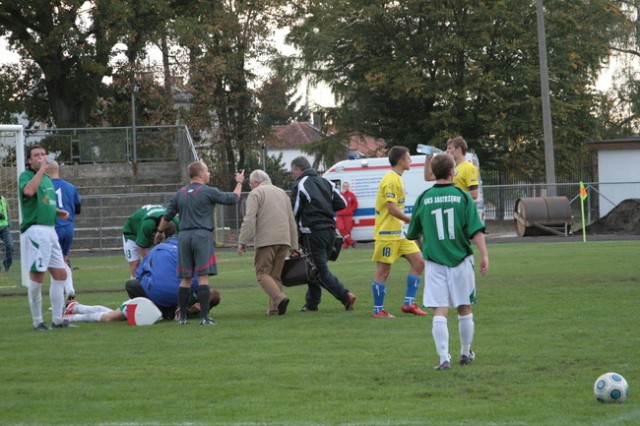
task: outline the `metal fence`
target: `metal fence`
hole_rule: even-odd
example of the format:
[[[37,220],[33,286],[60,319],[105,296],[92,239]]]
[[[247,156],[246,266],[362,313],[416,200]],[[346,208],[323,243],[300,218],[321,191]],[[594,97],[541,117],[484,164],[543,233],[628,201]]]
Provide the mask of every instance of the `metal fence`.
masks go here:
[[[546,197],[549,193],[549,187],[545,184],[528,184],[524,185],[483,185],[485,209],[485,219],[489,221],[496,221],[513,220],[513,210],[518,199],[528,197]],[[605,183],[595,182],[593,183],[584,183],[587,194],[584,205],[585,224],[590,224],[596,221],[613,209],[624,199],[640,199],[640,182],[627,182]],[[557,196],[563,196],[568,199],[572,216],[575,224],[581,223],[577,227],[581,228],[582,214],[583,207],[579,193],[579,183],[564,183],[555,185]]]
[[[25,130],[25,141],[27,145],[36,142],[44,144],[50,152],[55,152],[60,161],[80,164],[93,163],[106,163],[160,161],[176,160],[186,164],[198,158],[189,130],[185,125],[177,126],[149,126],[127,127],[89,128],[31,129]]]
[[[102,251],[120,249],[122,226],[129,215],[144,204],[157,204],[166,205],[175,193],[147,193],[143,194],[121,194],[84,197],[82,215],[77,218],[74,249]],[[500,185],[484,186],[485,214],[486,221],[513,221],[513,210],[518,199],[528,197],[544,197],[548,195],[548,186],[543,184],[534,185]],[[219,246],[234,246],[237,242],[237,237],[242,221],[247,193],[243,193],[237,206],[216,206],[216,240]],[[599,219],[600,202],[610,203],[609,209],[615,207],[614,202],[603,197],[599,191],[601,183],[585,183],[588,196],[583,205],[587,224]],[[556,184],[556,192],[558,196],[565,196],[569,199],[572,216],[576,225],[581,222],[581,207],[578,183]],[[640,194],[640,182],[633,183],[636,194]],[[640,198],[639,195],[629,198]]]
[[[127,218],[143,205],[150,204],[156,204],[166,206],[176,192],[166,193],[111,194],[87,196],[82,198],[82,214],[76,217],[73,249],[79,251],[94,251],[99,252],[120,250],[122,246],[122,229]],[[239,231],[244,214],[243,210],[248,193],[243,193],[238,204],[231,206],[218,205],[215,210],[216,240],[219,246],[232,245],[237,243],[237,232]]]
[[[82,215],[77,216],[73,251],[79,252],[116,252],[122,248],[122,227],[127,218],[142,205],[155,204],[166,205],[174,195],[174,192],[152,193],[88,195],[83,197]],[[487,221],[513,221],[513,210],[518,199],[528,197],[544,197],[548,195],[548,186],[543,184],[533,185],[498,185],[484,186],[483,190],[485,203],[485,217]],[[217,206],[215,211],[216,239],[218,246],[235,247],[244,214],[245,201],[249,193],[243,193],[238,204],[231,206]],[[598,183],[585,183],[588,195],[584,205],[586,224],[599,220],[600,203],[607,203],[609,209],[615,207],[614,201],[609,200],[600,193],[600,187],[605,185]],[[578,183],[556,184],[557,196],[566,196],[569,201],[575,229],[581,228],[581,207]],[[632,185],[633,189],[629,198],[640,198],[640,182],[625,185]],[[17,221],[13,221],[14,242],[19,242]]]

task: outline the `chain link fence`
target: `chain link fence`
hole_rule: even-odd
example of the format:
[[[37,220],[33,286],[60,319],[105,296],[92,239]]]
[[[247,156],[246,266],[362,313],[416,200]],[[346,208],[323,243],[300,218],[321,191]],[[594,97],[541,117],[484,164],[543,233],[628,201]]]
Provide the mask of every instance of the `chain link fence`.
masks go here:
[[[122,229],[126,219],[143,205],[159,205],[166,206],[175,194],[175,192],[155,193],[111,194],[83,196],[82,201],[82,214],[76,217],[73,250],[78,251],[103,252],[116,251],[122,249]],[[216,243],[220,246],[235,245],[244,214],[244,205],[248,193],[243,193],[238,204],[230,206],[217,205],[214,214]]]
[[[77,217],[74,245],[74,250],[95,251],[114,251],[122,248],[122,227],[127,218],[136,210],[146,204],[155,204],[166,205],[175,193],[162,193],[115,194],[95,195],[83,197],[83,213]],[[527,185],[498,185],[484,186],[485,217],[488,222],[496,222],[513,221],[513,211],[516,201],[521,198],[536,197],[546,197],[549,193],[548,185],[543,184]],[[244,192],[238,204],[230,206],[217,205],[215,212],[215,236],[219,247],[234,247],[237,243],[237,238],[245,211],[245,203],[248,193]],[[584,203],[584,210],[587,224],[599,220],[601,204],[607,204],[609,210],[619,203],[606,197],[600,191],[602,184],[598,183],[585,183],[588,195]],[[575,229],[581,221],[581,202],[578,183],[556,184],[556,195],[568,197]],[[630,188],[628,198],[640,198],[640,182],[624,183]]]
[[[157,204],[165,206],[176,192],[164,192],[156,193],[147,193],[107,194],[82,196],[82,214],[76,217],[75,234],[73,250],[79,252],[114,252],[122,249],[122,227],[127,218],[144,204]],[[518,199],[528,197],[546,197],[549,193],[548,186],[543,184],[528,185],[488,185],[483,188],[485,204],[485,217],[488,222],[513,222],[513,210]],[[215,210],[215,237],[219,247],[234,247],[237,243],[237,238],[244,214],[245,202],[249,193],[245,192],[241,196],[239,203],[231,206],[218,205]],[[603,187],[620,186],[625,185],[630,198],[640,198],[640,182],[614,184],[589,183],[585,184],[588,195],[584,203],[585,220],[588,224],[600,219],[601,206],[608,211],[615,207],[621,200],[612,200],[600,192]],[[575,229],[581,228],[581,202],[578,183],[556,184],[556,195],[568,197]],[[17,217],[11,224],[17,251],[19,249],[19,237]]]

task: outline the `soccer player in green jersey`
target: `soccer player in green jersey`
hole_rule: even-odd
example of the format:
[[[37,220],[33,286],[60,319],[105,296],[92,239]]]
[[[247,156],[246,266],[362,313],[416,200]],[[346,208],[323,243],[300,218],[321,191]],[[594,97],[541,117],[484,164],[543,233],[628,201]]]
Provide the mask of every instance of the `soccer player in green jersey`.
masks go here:
[[[133,213],[126,221],[123,227],[123,248],[126,259],[129,265],[131,278],[136,278],[136,270],[140,264],[142,258],[144,258],[153,245],[156,232],[161,219],[166,213],[165,207],[161,205],[144,205]],[[172,220],[179,230],[179,222],[177,216]]]
[[[485,228],[470,194],[466,191],[455,187],[453,183],[455,162],[451,154],[441,154],[433,158],[431,167],[436,179],[435,185],[421,194],[416,201],[407,235],[408,239],[422,238],[422,254],[426,262],[425,283],[423,297],[423,305],[433,309],[432,334],[440,360],[435,370],[450,370],[449,337],[447,322],[448,309],[452,307],[457,309],[459,321],[459,330],[461,346],[460,365],[466,365],[474,361],[475,355],[471,348],[474,335],[474,323],[471,305],[476,303],[476,295],[473,253],[470,240],[474,240],[481,254],[480,273],[485,276],[489,268],[489,259],[484,236]]]
[[[21,238],[21,246],[25,251],[26,264],[29,269],[29,279],[28,296],[34,329],[38,331],[49,330],[42,317],[42,284],[47,270],[51,273],[50,295],[53,327],[65,327],[69,324],[63,320],[62,316],[64,309],[64,284],[67,277],[67,273],[62,252],[55,229],[56,217],[66,220],[69,216],[67,211],[57,208],[56,197],[53,184],[46,172],[48,159],[45,149],[39,145],[30,145],[27,154],[28,168],[19,175],[19,199],[22,210],[22,221],[20,225]]]

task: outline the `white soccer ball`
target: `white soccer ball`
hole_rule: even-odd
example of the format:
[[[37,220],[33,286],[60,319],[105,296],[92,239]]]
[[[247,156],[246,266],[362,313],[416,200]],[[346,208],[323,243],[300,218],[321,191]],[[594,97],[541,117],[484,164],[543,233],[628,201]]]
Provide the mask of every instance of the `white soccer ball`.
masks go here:
[[[614,372],[608,372],[597,378],[593,388],[596,399],[600,402],[623,402],[629,397],[629,387],[627,382],[623,376]]]

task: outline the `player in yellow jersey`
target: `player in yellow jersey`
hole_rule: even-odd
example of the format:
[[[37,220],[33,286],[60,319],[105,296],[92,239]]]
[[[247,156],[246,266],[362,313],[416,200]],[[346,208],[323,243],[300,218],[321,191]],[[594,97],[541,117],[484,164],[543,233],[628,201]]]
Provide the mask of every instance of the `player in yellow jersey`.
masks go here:
[[[410,167],[411,161],[409,150],[405,147],[395,146],[389,150],[389,159],[392,169],[383,178],[380,183],[376,199],[374,235],[375,241],[373,259],[377,263],[372,283],[373,301],[373,317],[380,318],[393,318],[394,316],[384,309],[384,301],[386,293],[386,282],[391,271],[391,266],[401,257],[405,257],[411,265],[407,279],[407,288],[401,312],[417,315],[427,315],[415,304],[415,298],[424,268],[424,262],[416,243],[407,239],[403,234],[403,228],[411,219],[405,212],[405,193],[402,175]]]
[[[469,192],[475,202],[479,192],[479,175],[477,167],[469,161],[465,160],[468,149],[466,141],[460,136],[457,136],[448,140],[446,152],[453,156],[456,164],[455,169],[455,174],[453,180],[454,186]],[[434,156],[431,154],[427,156],[425,163],[425,180],[429,181],[436,180],[431,170],[431,160]]]

